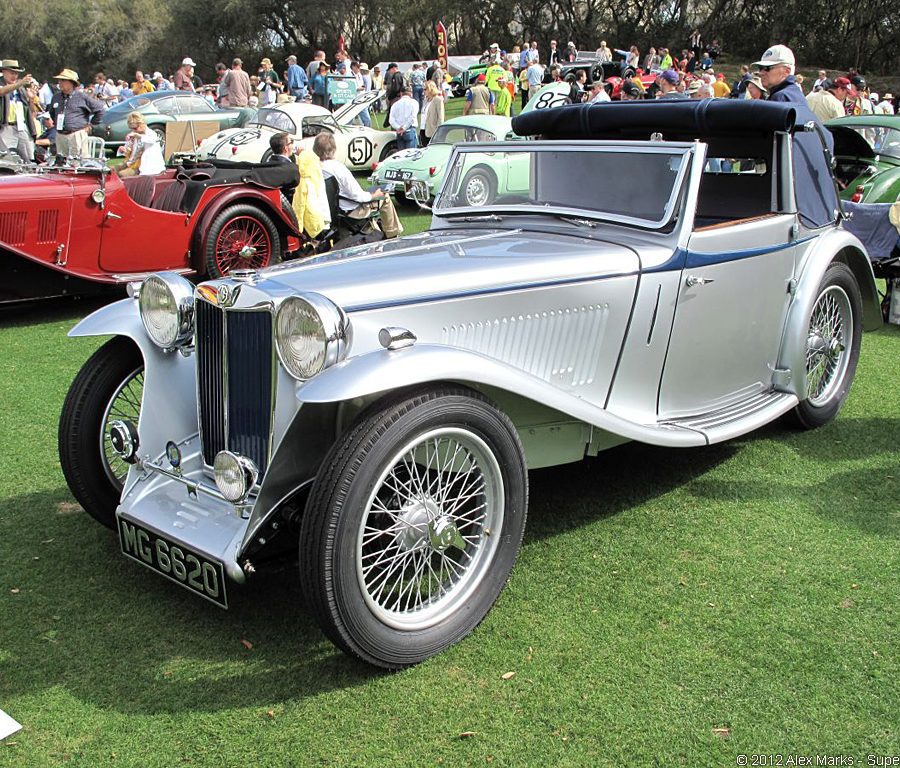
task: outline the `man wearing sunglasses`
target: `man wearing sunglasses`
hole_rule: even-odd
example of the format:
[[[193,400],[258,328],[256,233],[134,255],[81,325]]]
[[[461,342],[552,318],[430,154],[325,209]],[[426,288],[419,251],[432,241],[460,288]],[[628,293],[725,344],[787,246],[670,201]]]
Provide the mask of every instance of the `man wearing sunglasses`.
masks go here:
[[[758,68],[760,80],[769,93],[768,101],[800,103],[806,105],[806,100],[802,91],[795,81],[795,58],[791,49],[783,45],[774,45],[765,51],[760,61],[755,62],[754,66]]]

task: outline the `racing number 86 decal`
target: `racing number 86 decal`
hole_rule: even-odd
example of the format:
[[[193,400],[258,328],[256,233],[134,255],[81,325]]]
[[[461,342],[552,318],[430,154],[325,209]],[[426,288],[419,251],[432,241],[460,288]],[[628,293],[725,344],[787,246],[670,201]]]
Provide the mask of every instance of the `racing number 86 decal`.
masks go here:
[[[359,136],[353,138],[348,145],[348,157],[353,165],[362,165],[368,162],[372,155],[373,151],[373,146],[371,141],[365,136]]]

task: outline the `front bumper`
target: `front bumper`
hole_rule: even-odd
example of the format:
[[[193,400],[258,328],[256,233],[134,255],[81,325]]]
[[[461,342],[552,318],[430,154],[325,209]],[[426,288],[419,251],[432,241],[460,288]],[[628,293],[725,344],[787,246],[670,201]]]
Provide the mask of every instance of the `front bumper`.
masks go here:
[[[246,579],[245,572],[238,560],[239,551],[249,523],[249,516],[254,500],[252,496],[244,505],[234,505],[210,493],[198,492],[190,486],[201,484],[206,488],[215,489],[214,483],[203,469],[198,434],[180,443],[182,458],[181,481],[138,464],[132,468],[117,513],[119,517],[156,531],[171,540],[222,564],[226,575],[232,580],[242,584]],[[160,466],[166,463],[165,457],[159,457],[151,462]]]

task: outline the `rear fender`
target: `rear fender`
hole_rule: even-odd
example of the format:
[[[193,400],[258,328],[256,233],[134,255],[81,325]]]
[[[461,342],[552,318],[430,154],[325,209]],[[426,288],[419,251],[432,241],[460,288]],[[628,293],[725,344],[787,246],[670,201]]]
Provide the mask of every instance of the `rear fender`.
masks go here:
[[[802,401],[807,397],[806,364],[807,342],[809,321],[822,279],[829,266],[834,262],[844,263],[852,270],[860,290],[863,310],[862,325],[865,331],[877,330],[882,324],[880,303],[870,262],[860,241],[847,231],[839,229],[818,238],[814,246],[806,253],[786,323],[777,368],[791,370],[790,380],[775,388],[796,394]]]
[[[194,267],[201,275],[206,267],[203,255],[205,240],[214,219],[225,207],[236,204],[249,204],[257,206],[271,216],[279,231],[286,240],[289,236],[300,237],[295,220],[279,205],[274,204],[272,198],[261,189],[240,186],[217,194],[217,188],[212,188],[206,191],[198,204],[198,209],[203,208],[196,220],[192,240],[192,259]]]

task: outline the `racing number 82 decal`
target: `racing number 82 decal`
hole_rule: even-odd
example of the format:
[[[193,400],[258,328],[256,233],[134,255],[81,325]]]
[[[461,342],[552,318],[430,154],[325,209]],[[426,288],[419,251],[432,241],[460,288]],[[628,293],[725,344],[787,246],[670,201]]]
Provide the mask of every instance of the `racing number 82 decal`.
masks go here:
[[[372,155],[373,151],[373,146],[371,141],[365,136],[359,136],[353,138],[348,145],[348,157],[353,165],[362,165],[368,162]]]

